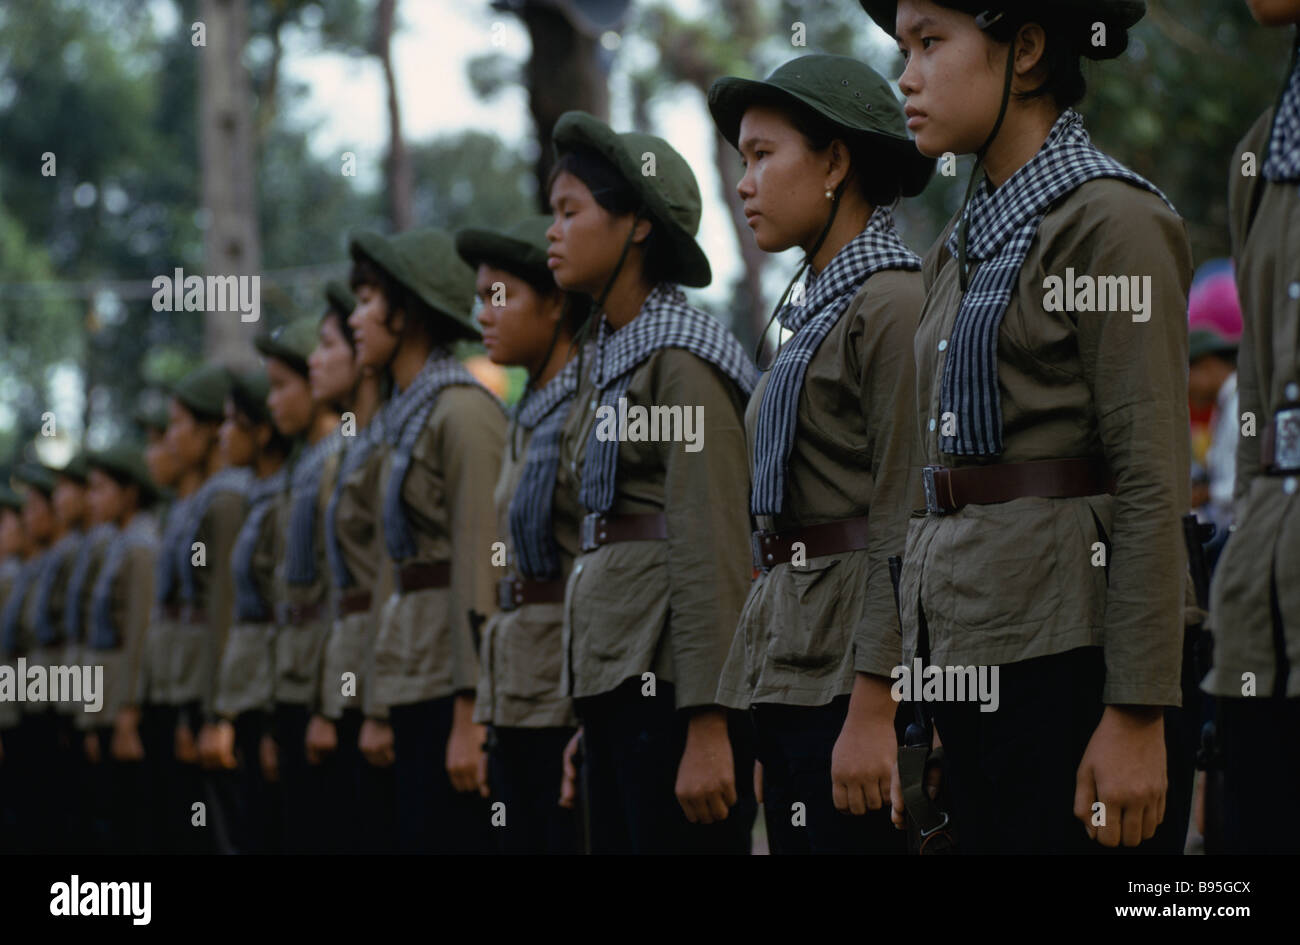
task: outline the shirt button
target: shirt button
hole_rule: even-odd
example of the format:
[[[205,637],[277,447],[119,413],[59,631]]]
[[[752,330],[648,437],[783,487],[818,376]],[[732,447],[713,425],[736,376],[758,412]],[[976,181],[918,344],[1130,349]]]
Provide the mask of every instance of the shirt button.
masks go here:
[[[935,418],[929,418],[929,431],[935,431],[937,424]]]
[[[595,410],[597,407],[597,400],[593,397],[590,402],[590,409]]]
[[[948,346],[948,341],[945,339],[939,341],[938,346],[938,350],[941,352],[945,351]]]
[[[1300,400],[1300,386],[1293,382],[1287,384],[1285,391],[1285,395],[1288,401],[1295,401]]]
[[[1298,484],[1299,485],[1297,478],[1292,476],[1285,479],[1283,484],[1283,488],[1287,495],[1291,495],[1296,494]]]
[[[1289,285],[1288,290],[1289,297],[1293,300],[1297,300],[1300,299],[1300,282],[1294,282]]]

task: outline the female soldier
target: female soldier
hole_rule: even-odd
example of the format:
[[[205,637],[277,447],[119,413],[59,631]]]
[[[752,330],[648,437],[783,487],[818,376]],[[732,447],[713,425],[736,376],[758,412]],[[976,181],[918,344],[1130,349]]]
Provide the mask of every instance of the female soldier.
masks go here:
[[[593,296],[600,318],[591,365],[561,437],[560,484],[585,508],[581,547],[566,593],[566,687],[583,722],[592,847],[594,851],[747,851],[754,810],[749,742],[740,719],[731,720],[717,702],[718,675],[750,576],[742,552],[747,540],[743,407],[757,377],[752,363],[732,336],[715,320],[689,305],[677,285],[704,286],[712,279],[709,264],[696,241],[701,201],[694,176],[680,155],[663,139],[643,134],[617,134],[591,115],[570,111],[556,123],[553,139],[558,158],[548,189],[554,217],[548,263],[559,287]],[[667,419],[655,442],[644,419],[653,407],[657,418],[682,418],[675,431]]]
[[[927,296],[916,338],[918,421],[928,515],[910,524],[901,593],[906,658],[928,658],[947,680],[980,676],[978,698],[945,689],[932,711],[946,754],[944,773],[962,845],[968,850],[1069,852],[1151,839],[1163,816],[1167,780],[1162,707],[1179,705],[1185,563],[1180,517],[1189,508],[1186,301],[1192,266],[1182,221],[1153,186],[1093,147],[1073,106],[1085,92],[1079,57],[1113,58],[1122,52],[1145,4],[1128,0],[1070,0],[1046,7],[1018,2],[866,1],[864,6],[882,27],[896,34],[907,65],[899,83],[922,154],[975,153],[978,161],[971,197],[924,262]]]
[[[233,545],[231,569],[236,592],[232,625],[223,653],[214,708],[220,722],[206,727],[200,738],[200,752],[206,767],[237,771],[232,810],[234,846],[241,854],[274,851],[272,796],[261,766],[261,742],[271,730],[275,649],[274,570],[282,555],[276,518],[287,486],[286,464],[293,442],[274,429],[266,402],[270,387],[266,371],[258,369],[234,375],[219,436],[222,453],[229,468],[249,468],[255,477],[247,495],[248,511]]]
[[[137,852],[144,835],[134,820],[143,756],[135,694],[143,641],[150,614],[156,540],[149,522],[138,514],[154,500],[154,490],[139,450],[123,444],[89,456],[88,499],[96,519],[116,529],[92,588],[85,643],[87,662],[103,666],[103,704],[89,735],[98,741],[96,778],[92,795],[99,822],[107,831],[101,840],[110,852]]]
[[[746,171],[737,188],[759,247],[770,253],[800,246],[812,276],[805,294],[779,311],[783,328],[793,332],[751,399],[746,419],[754,486],[750,509],[764,529],[753,534],[754,566],[760,573],[750,590],[718,691],[720,702],[753,711],[771,852],[902,852],[903,840],[885,812],[897,750],[890,680],[902,650],[887,560],[904,549],[912,471],[909,467],[913,402],[912,338],[923,299],[919,259],[905,247],[893,226],[892,207],[899,197],[919,194],[934,169],[906,136],[902,112],[885,80],[853,58],[814,55],[792,60],[763,82],[724,77],[710,89],[709,105],[722,135],[740,150]],[[802,802],[804,821],[793,827],[791,808]],[[858,814],[880,813],[846,820],[835,808]]]
[[[549,216],[525,219],[510,230],[466,229],[456,235],[460,256],[477,270],[477,291],[482,303],[478,316],[489,357],[496,364],[524,366],[530,373],[525,393],[513,412],[510,439],[496,492],[499,540],[505,545],[505,575],[498,583],[499,612],[489,620],[484,633],[475,720],[492,726],[490,773],[492,795],[506,804],[507,821],[500,833],[504,853],[577,853],[577,825],[572,811],[556,804],[563,752],[575,729],[572,701],[560,689],[562,610],[565,583],[576,555],[579,514],[570,493],[555,490],[559,435],[577,389],[578,367],[574,337],[588,306],[556,287],[547,264]]]
[[[20,723],[22,719],[19,702],[10,700],[0,701],[0,842],[6,850],[22,850],[19,840],[24,815],[22,811],[22,772],[14,762],[22,760]],[[4,482],[0,482],[0,621],[6,612],[11,594],[24,594],[24,578],[29,581],[33,572],[27,568],[27,545],[22,516],[23,498]],[[16,674],[16,660],[19,654],[13,651],[16,641],[9,638],[4,624],[0,622],[0,667]]]
[[[1300,481],[1300,215],[1300,2],[1296,0],[1248,0],[1256,20],[1269,27],[1291,27],[1295,34],[1290,72],[1275,108],[1260,118],[1236,151],[1259,156],[1262,176],[1244,176],[1236,166],[1231,175],[1230,218],[1244,326],[1238,358],[1239,412],[1258,418],[1261,436],[1239,439],[1235,484],[1236,524],[1216,571],[1211,607],[1215,635],[1214,666],[1204,684],[1207,691],[1220,697],[1224,761],[1224,825],[1227,852],[1292,852],[1300,841],[1300,830],[1290,816],[1277,816],[1276,786],[1296,783],[1300,735],[1300,588],[1300,511],[1294,498]]]
[[[315,346],[317,331],[313,318],[297,318],[273,333],[256,337],[255,346],[266,358],[269,381],[268,407],[273,424],[284,438],[303,438],[302,451],[294,458],[279,528],[284,553],[277,571],[276,599],[279,615],[275,646],[274,722],[283,795],[285,852],[321,852],[331,835],[332,812],[326,804],[325,781],[318,766],[307,764],[306,731],[318,694],[321,653],[328,624],[327,604],[328,582],[323,535],[324,508],[331,491],[342,441],[336,408],[312,397],[307,361]]]
[[[379,373],[358,365],[352,329],[348,322],[355,303],[349,287],[333,281],[326,288],[328,308],[319,325],[317,345],[308,362],[313,398],[344,411],[345,439],[335,483],[324,516],[325,545],[334,589],[334,616],[325,641],[317,712],[307,728],[307,756],[322,763],[337,750],[338,758],[332,762],[328,787],[330,802],[340,811],[338,844],[343,851],[381,853],[395,850],[393,803],[395,792],[391,765],[373,766],[361,755],[359,738],[363,723],[361,677],[367,647],[379,615],[372,589],[383,553],[377,542],[379,445],[382,440],[383,387]]]
[[[386,745],[382,723],[363,733],[362,749],[376,762],[395,753],[398,831],[406,851],[486,852],[492,848],[489,807],[479,795],[478,773],[485,732],[473,719],[479,625],[495,610],[491,566],[495,530],[491,489],[499,474],[505,427],[501,404],[451,355],[452,343],[478,334],[471,317],[475,275],[457,256],[450,236],[435,230],[414,230],[389,238],[364,230],[350,240],[357,305],[350,318],[360,365],[390,375],[394,393],[384,415],[385,456],[379,473],[381,534],[390,565],[380,586],[394,590],[383,603],[366,685],[367,717],[390,713],[392,741]]]

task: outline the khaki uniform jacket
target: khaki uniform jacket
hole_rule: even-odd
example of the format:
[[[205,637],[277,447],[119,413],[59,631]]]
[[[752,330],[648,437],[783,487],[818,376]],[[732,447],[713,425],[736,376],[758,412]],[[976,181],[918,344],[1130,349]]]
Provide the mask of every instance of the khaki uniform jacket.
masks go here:
[[[96,656],[88,651],[87,644],[91,614],[94,582],[105,557],[113,532],[94,535],[87,531],[82,542],[90,542],[88,565],[81,595],[76,605],[80,613],[81,640],[68,639],[65,643],[62,660],[65,665],[94,664]],[[61,705],[59,709],[81,716],[85,714],[79,705]],[[70,565],[66,579],[67,583],[71,581],[72,570]],[[66,595],[61,599],[66,604]]]
[[[226,641],[221,662],[215,706],[218,715],[232,721],[244,712],[258,710],[270,711],[274,701],[276,626],[274,615],[276,565],[283,558],[282,533],[279,526],[287,496],[283,492],[270,499],[271,507],[263,517],[253,553],[251,569],[258,591],[272,611],[272,620],[260,623],[234,621]]]
[[[324,517],[337,472],[340,454],[336,451],[323,461],[316,504],[313,544],[316,580],[311,585],[289,585],[285,576],[286,558],[283,554],[277,566],[276,601],[299,607],[319,607],[318,616],[299,625],[291,625],[282,619],[276,631],[274,665],[275,669],[274,700],[279,703],[302,705],[315,709],[321,681],[321,661],[326,635],[332,622],[329,570],[325,547]],[[279,507],[278,529],[283,543],[290,530],[291,493]]]
[[[80,542],[85,538],[81,532],[72,532],[73,538],[58,565],[46,606],[47,618],[54,630],[55,643],[47,648],[34,643],[34,648],[28,658],[28,666],[40,665],[52,670],[59,665],[72,666],[77,664],[77,647],[71,644],[67,637],[64,626],[64,615],[66,608],[66,596],[73,566]],[[72,702],[56,701],[51,703],[53,709],[60,714],[69,715],[82,712],[82,704]],[[37,616],[34,593],[27,604],[31,622],[30,626],[34,641]]]
[[[491,565],[492,543],[497,539],[492,489],[499,475],[507,421],[497,401],[483,389],[456,384],[442,389],[413,449],[401,496],[418,552],[404,564],[451,562],[450,586],[398,593],[395,563],[385,555],[380,590],[385,591],[365,697],[365,714],[375,717],[385,708],[475,691],[479,676],[477,637],[472,621],[495,613],[495,570]],[[380,510],[388,483],[393,455],[386,450],[380,473]]]
[[[1235,486],[1235,529],[1217,566],[1212,588],[1211,623],[1215,635],[1214,666],[1204,682],[1205,691],[1224,696],[1243,696],[1243,673],[1254,673],[1257,696],[1273,694],[1278,665],[1269,589],[1275,589],[1281,622],[1280,630],[1290,668],[1286,697],[1300,695],[1300,475],[1267,475],[1261,468],[1259,438],[1279,408],[1300,403],[1300,185],[1294,182],[1278,184],[1233,173],[1230,191],[1230,223],[1244,328],[1238,355],[1239,411],[1254,416],[1256,435],[1239,437]],[[1259,119],[1237,150],[1254,152],[1263,165],[1272,124],[1272,110]],[[1263,188],[1254,222],[1249,222],[1253,188]]]
[[[89,626],[86,634],[87,644],[83,652],[86,662],[103,666],[104,699],[99,713],[78,713],[78,728],[85,729],[111,727],[119,711],[136,703],[134,696],[138,691],[143,647],[152,608],[157,548],[151,545],[133,547],[127,554],[113,582],[111,593],[112,620],[119,631],[119,647],[111,650],[97,650],[89,648]]]
[[[869,548],[808,559],[804,565],[779,564],[754,579],[723,672],[717,701],[739,709],[757,702],[817,706],[851,692],[856,671],[888,677],[902,659],[902,643],[887,558],[904,553],[909,512],[916,507],[919,473],[910,465],[915,418],[913,338],[924,297],[920,273],[885,269],[869,277],[812,357],[799,398],[797,430],[787,465],[787,495],[780,518],[759,517],[761,529],[779,530],[857,517],[868,517]],[[768,373],[762,378],[749,403],[745,423],[751,451]]]
[[[50,654],[39,647],[36,640],[37,593],[40,581],[40,572],[51,551],[52,545],[39,552],[42,563],[32,580],[27,585],[18,621],[18,631],[19,649],[26,657],[27,666],[49,666]],[[45,713],[53,708],[49,700],[39,702],[25,702],[20,705],[20,711],[25,715]],[[46,700],[50,698],[52,691],[47,683]]]
[[[352,472],[341,484],[335,527],[342,555],[355,584],[350,590],[371,590],[370,610],[333,618],[325,644],[319,696],[320,712],[327,718],[338,720],[346,709],[362,710],[365,703],[365,670],[385,596],[380,593],[379,580],[387,554],[380,541],[379,527],[381,478],[387,446],[377,442],[361,466]],[[345,689],[344,674],[351,674],[356,684]],[[376,706],[376,717],[386,717],[386,710]]]
[[[475,721],[503,726],[532,728],[576,725],[572,703],[561,687],[563,656],[563,602],[525,604],[513,610],[496,612],[486,625],[481,650],[481,670],[475,710]],[[498,539],[506,545],[507,568],[497,570],[497,575],[519,577],[510,527],[510,505],[522,477],[532,432],[516,426],[514,448],[506,450],[495,494]],[[555,488],[552,516],[563,580],[568,578],[579,550],[578,528],[582,512],[571,491]],[[554,409],[572,410],[573,401]]]
[[[565,610],[565,691],[575,697],[595,696],[613,690],[629,678],[653,671],[657,680],[674,683],[677,708],[716,705],[720,673],[753,574],[749,554],[749,476],[743,425],[745,394],[714,366],[684,349],[666,348],[654,352],[632,372],[626,395],[628,407],[684,405],[685,413],[703,405],[702,449],[688,453],[683,442],[621,442],[618,446],[618,470],[612,515],[665,513],[669,538],[608,544],[577,557],[567,588]],[[600,404],[588,375],[584,378],[561,438],[559,486],[576,498],[580,493],[587,444]]]
[[[245,496],[232,490],[214,494],[193,540],[203,544],[206,564],[201,567],[193,567],[196,591],[193,605],[206,616],[200,624],[181,622],[175,626],[171,641],[170,678],[171,682],[170,702],[178,706],[197,700],[202,720],[214,716],[218,671],[233,612],[234,594],[231,561],[233,546],[247,509]]]
[[[1180,517],[1190,509],[1186,306],[1192,267],[1183,221],[1156,196],[1119,180],[1099,179],[1082,184],[1046,215],[1030,247],[1000,328],[997,357],[1005,452],[995,461],[1004,463],[1103,456],[1118,483],[1116,495],[1058,499],[1028,497],[1000,504],[970,505],[951,515],[914,517],[910,525],[901,594],[906,659],[917,652],[918,600],[928,624],[931,660],[938,665],[993,665],[1059,653],[1082,646],[1103,646],[1107,670],[1102,700],[1108,704],[1179,705],[1186,559]],[[978,459],[939,453],[940,396],[945,354],[961,298],[957,267],[946,247],[946,231],[925,260],[926,301],[916,337],[919,441],[924,463],[962,467]],[[1044,280],[1051,275],[1065,278],[1071,266],[1078,276],[1150,276],[1149,321],[1135,323],[1131,312],[1046,312]],[[1093,566],[1096,542],[1105,543],[1108,567]]]
[[[141,705],[167,705],[171,703],[170,660],[172,641],[177,631],[176,622],[163,616],[161,605],[173,605],[178,601],[179,588],[175,587],[170,600],[154,602],[142,647],[141,665],[138,680],[137,702]],[[184,514],[186,509],[186,499],[173,499],[164,510],[160,509],[156,519],[156,557],[169,552],[163,543],[166,526],[173,515]]]
[[[12,592],[22,564],[21,560],[14,555],[0,562],[0,611],[2,611],[10,593]],[[18,703],[13,701],[0,701],[0,731],[17,726],[21,719],[21,711]],[[0,667],[10,667],[16,675],[16,659],[9,654],[0,652]]]

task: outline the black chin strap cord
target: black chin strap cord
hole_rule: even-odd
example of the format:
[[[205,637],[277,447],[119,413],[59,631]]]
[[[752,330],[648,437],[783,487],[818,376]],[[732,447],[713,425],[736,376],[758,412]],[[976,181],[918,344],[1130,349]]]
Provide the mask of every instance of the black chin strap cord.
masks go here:
[[[1008,110],[1014,73],[1015,51],[1015,38],[1013,37],[1008,54],[1005,74],[1003,94],[998,117],[988,138],[976,153],[976,162],[972,169],[963,201],[962,215],[959,223],[958,236],[958,256],[960,285],[963,295],[968,289],[969,266],[967,260],[967,247],[969,223],[969,206],[976,185],[984,174],[983,163],[1003,124]]]

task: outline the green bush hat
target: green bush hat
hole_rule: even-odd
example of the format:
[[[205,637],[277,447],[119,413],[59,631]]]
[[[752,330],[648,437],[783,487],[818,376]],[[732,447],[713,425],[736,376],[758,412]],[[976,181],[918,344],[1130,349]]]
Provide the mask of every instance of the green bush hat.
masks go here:
[[[520,221],[507,229],[465,228],[458,231],[455,238],[457,251],[463,260],[472,267],[487,263],[523,277],[532,283],[555,284],[547,263],[549,242],[546,233],[553,223],[553,217],[548,215],[535,215]]]
[[[56,485],[56,475],[45,467],[35,463],[23,462],[16,465],[13,471],[13,479],[18,482],[40,491],[48,499],[52,494]]]
[[[605,123],[585,112],[569,111],[560,116],[553,128],[552,142],[558,158],[575,149],[588,149],[603,157],[638,194],[651,221],[658,226],[669,247],[668,265],[674,281],[682,285],[693,287],[708,286],[712,280],[711,268],[707,258],[695,239],[700,223],[702,204],[697,181],[685,159],[663,138],[638,132],[616,133]],[[642,173],[646,154],[655,155],[655,174]]]
[[[142,454],[141,448],[124,443],[118,443],[103,450],[93,451],[87,455],[87,463],[90,468],[98,469],[111,475],[116,479],[134,484],[139,487],[142,501],[150,501],[158,497],[158,489],[150,476]]]
[[[269,376],[264,368],[252,368],[232,372],[231,396],[235,398],[238,408],[256,422],[263,424],[270,423],[270,413],[267,401],[270,390]]]
[[[727,76],[715,81],[708,92],[708,105],[722,137],[738,149],[739,128],[745,111],[754,104],[777,104],[810,111],[839,131],[847,139],[869,142],[888,152],[899,171],[900,190],[906,198],[922,193],[935,171],[935,160],[922,155],[908,135],[903,111],[887,80],[865,64],[850,57],[817,54],[798,57],[778,67],[766,80],[759,81]]]
[[[351,255],[367,257],[444,319],[450,334],[455,337],[473,339],[481,337],[481,331],[472,317],[475,300],[476,273],[458,256],[453,238],[441,230],[425,228],[407,231],[388,238],[373,230],[358,230],[350,236],[349,245]]]
[[[1106,23],[1108,34],[1114,30],[1124,34],[1146,15],[1145,0],[1049,0],[975,0],[933,0],[940,5],[978,16],[983,13],[994,14],[1019,10],[1029,10],[1036,14],[1047,15],[1046,10],[1057,19],[1075,17],[1080,35],[1075,49],[1081,56],[1098,60],[1114,58],[1124,51],[1127,43],[1110,41],[1103,46],[1093,46],[1090,40],[1094,22]],[[881,29],[891,36],[895,34],[897,0],[860,0],[862,7]]]
[[[326,284],[324,294],[330,309],[336,313],[344,320],[348,318],[354,309],[356,304],[355,297],[346,283],[336,280],[331,280]]]
[[[262,355],[283,361],[305,377],[308,373],[308,359],[318,343],[319,323],[317,319],[308,317],[301,317],[270,331],[262,333],[254,338],[254,346]]]
[[[231,380],[229,372],[219,365],[204,365],[184,376],[172,389],[172,394],[179,402],[196,415],[209,418],[221,418],[224,414],[224,402],[229,390]]]
[[[0,482],[0,508],[6,508],[17,511],[21,509],[23,502],[21,496],[7,485]]]
[[[87,454],[83,451],[78,451],[62,468],[52,469],[56,476],[70,479],[81,485],[85,486],[87,475]]]
[[[147,405],[138,406],[132,414],[133,420],[142,430],[160,433],[164,433],[169,425],[169,414],[165,403],[154,403]]]

